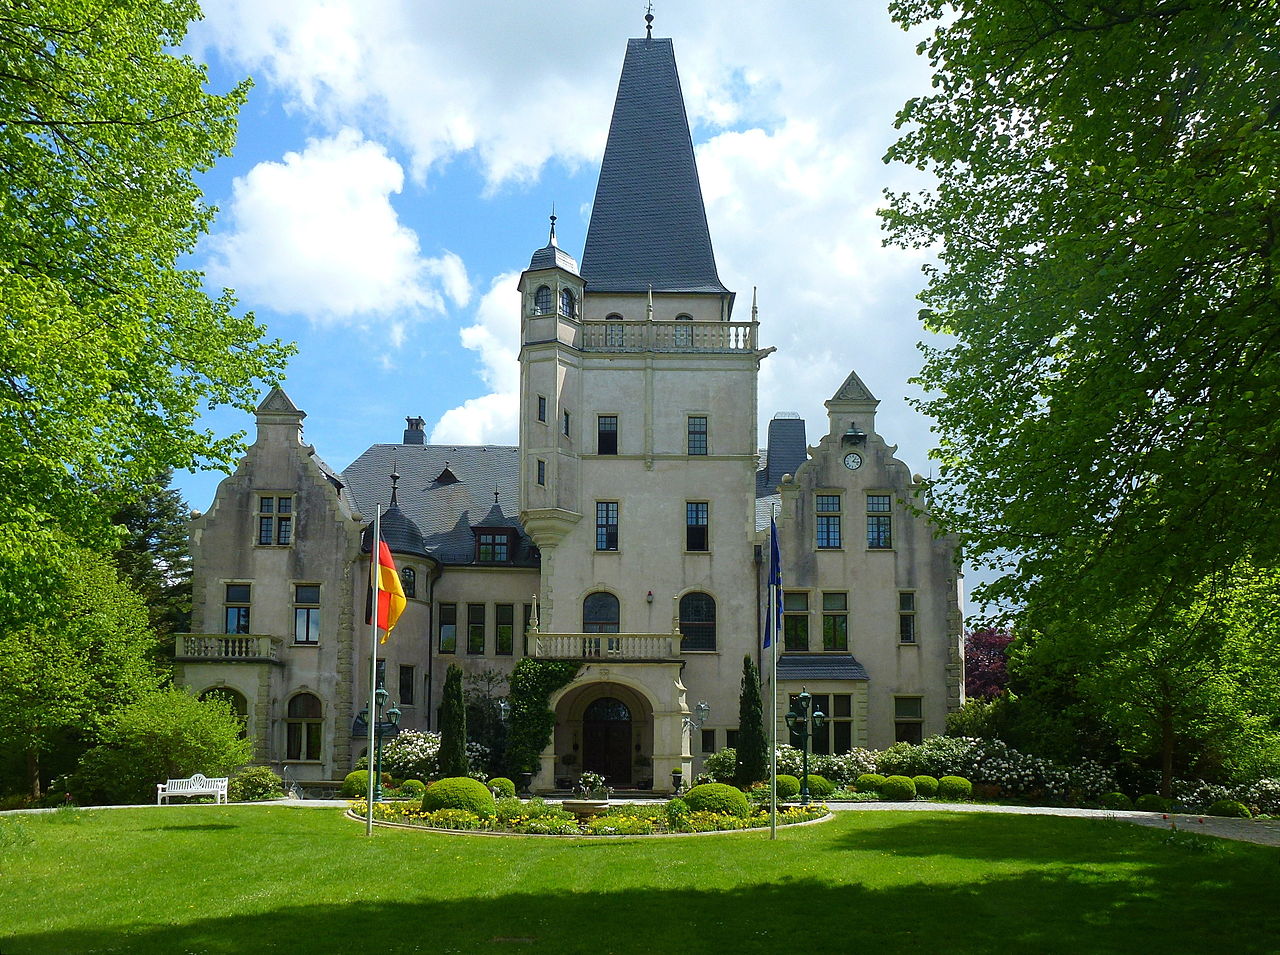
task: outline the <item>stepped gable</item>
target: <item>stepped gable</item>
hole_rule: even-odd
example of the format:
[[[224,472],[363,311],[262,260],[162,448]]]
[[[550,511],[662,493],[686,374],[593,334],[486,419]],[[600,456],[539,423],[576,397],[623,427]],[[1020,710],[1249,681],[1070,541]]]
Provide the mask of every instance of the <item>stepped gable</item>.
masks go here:
[[[671,39],[629,39],[582,257],[581,274],[593,292],[682,292],[730,294],[718,276]]]

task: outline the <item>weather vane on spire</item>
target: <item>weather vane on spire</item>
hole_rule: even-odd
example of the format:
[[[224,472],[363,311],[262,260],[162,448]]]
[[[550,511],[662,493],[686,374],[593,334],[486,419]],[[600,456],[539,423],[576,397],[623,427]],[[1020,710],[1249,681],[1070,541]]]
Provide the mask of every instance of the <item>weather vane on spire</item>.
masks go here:
[[[653,5],[651,1],[647,4],[647,11],[645,17],[647,38],[652,39],[652,26],[654,18],[653,11]]]
[[[549,244],[554,246],[556,243],[556,236],[555,225],[557,218],[555,214],[555,205],[553,201],[550,217],[550,225]]]

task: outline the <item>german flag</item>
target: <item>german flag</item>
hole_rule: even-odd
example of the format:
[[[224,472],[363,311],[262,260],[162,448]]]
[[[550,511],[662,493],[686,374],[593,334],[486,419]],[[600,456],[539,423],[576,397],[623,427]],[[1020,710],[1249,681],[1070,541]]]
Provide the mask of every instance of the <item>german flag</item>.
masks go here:
[[[386,541],[378,540],[378,559],[371,569],[371,577],[366,606],[366,624],[373,624],[374,594],[376,590],[377,615],[377,625],[383,632],[378,643],[385,643],[406,605],[402,584]]]

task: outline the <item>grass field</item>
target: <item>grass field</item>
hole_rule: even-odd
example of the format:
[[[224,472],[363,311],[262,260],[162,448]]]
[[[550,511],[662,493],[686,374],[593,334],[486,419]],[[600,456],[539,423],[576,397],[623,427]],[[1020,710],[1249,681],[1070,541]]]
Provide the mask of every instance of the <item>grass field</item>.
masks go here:
[[[992,952],[1280,952],[1280,850],[1098,820],[977,814],[845,812],[829,823],[781,830],[775,843],[763,831],[696,837],[579,840],[469,836],[377,829],[371,839],[336,809],[183,806],[160,809],[62,812],[0,819],[0,955],[39,953],[398,953],[402,952],[695,953]]]

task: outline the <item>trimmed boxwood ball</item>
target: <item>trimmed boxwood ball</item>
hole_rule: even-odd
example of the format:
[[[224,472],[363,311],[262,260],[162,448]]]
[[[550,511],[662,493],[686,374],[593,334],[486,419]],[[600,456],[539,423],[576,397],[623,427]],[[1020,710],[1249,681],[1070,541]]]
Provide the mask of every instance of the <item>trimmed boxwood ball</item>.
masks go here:
[[[921,797],[928,798],[937,795],[939,783],[937,778],[927,775],[918,775],[913,778],[917,795]]]
[[[1112,810],[1126,811],[1133,809],[1133,803],[1126,794],[1119,792],[1104,793],[1100,800],[1101,808]]]
[[[426,791],[426,785],[423,781],[415,779],[408,779],[403,781],[400,787],[401,791],[414,794],[420,794]]]
[[[451,777],[437,781],[424,793],[422,807],[424,812],[432,812],[443,809],[462,809],[473,813],[482,818],[490,818],[496,814],[496,805],[493,795],[483,782],[469,777]]]
[[[823,799],[827,798],[835,791],[835,785],[823,776],[815,774],[809,774],[807,778],[809,795],[814,798]]]
[[[488,785],[491,790],[496,790],[501,797],[515,797],[515,785],[511,779],[504,777],[496,777],[488,780]]]
[[[884,782],[886,777],[875,773],[866,773],[858,776],[854,787],[856,791],[862,793],[875,792],[879,792],[879,786]]]
[[[879,788],[879,792],[882,798],[888,801],[909,801],[914,799],[916,794],[916,787],[913,778],[901,775],[893,775],[886,778]]]
[[[1135,808],[1142,811],[1157,812],[1167,812],[1171,809],[1172,801],[1156,794],[1145,794],[1138,797],[1135,801]]]
[[[1246,818],[1251,818],[1251,814],[1248,808],[1243,803],[1236,800],[1224,799],[1212,803],[1206,811],[1206,815],[1227,817]]]
[[[972,784],[968,779],[958,776],[945,776],[939,779],[938,797],[945,800],[967,800],[971,798],[973,789]]]
[[[787,774],[779,774],[777,777],[777,795],[780,800],[785,799],[790,799],[796,796],[800,790],[800,785],[799,780],[795,776]]]
[[[705,783],[694,787],[683,797],[685,802],[692,811],[731,815],[743,818],[749,815],[749,807],[745,794],[734,786],[718,783]]]
[[[341,790],[343,796],[349,798],[358,798],[367,796],[370,775],[368,770],[356,770],[346,775],[344,779]]]

